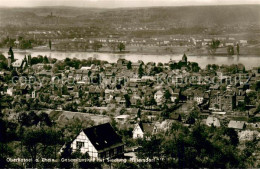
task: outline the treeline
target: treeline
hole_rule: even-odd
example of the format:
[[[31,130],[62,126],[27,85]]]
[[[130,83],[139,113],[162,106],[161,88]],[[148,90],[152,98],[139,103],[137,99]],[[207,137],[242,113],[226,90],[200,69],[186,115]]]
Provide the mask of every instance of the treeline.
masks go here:
[[[33,39],[24,39],[23,37],[19,37],[17,40],[19,41],[16,41],[16,39],[8,37],[4,38],[0,43],[0,48],[5,47],[10,47],[10,46],[19,48],[20,49],[31,49],[34,47],[32,46],[43,45],[43,42],[42,41],[38,41]]]
[[[103,65],[109,62],[105,61],[104,61],[90,58],[86,60],[87,59],[80,60],[76,58],[70,59],[71,58],[67,58],[63,61],[57,62],[55,65],[55,67],[59,70],[63,70],[67,67],[72,67],[76,69],[78,69],[82,67],[83,66],[91,66],[92,64],[97,65]]]
[[[36,168],[36,167],[43,168],[61,168],[65,167],[68,163],[50,162],[41,162],[41,159],[45,158],[54,159],[65,158],[67,154],[59,154],[59,150],[61,149],[64,144],[69,142],[79,133],[81,129],[91,126],[94,124],[92,120],[87,118],[75,118],[68,120],[65,124],[61,122],[56,122],[50,117],[55,115],[59,112],[51,112],[49,116],[46,112],[38,111],[24,111],[16,109],[17,111],[18,120],[8,120],[5,110],[1,109],[2,103],[11,102],[9,98],[0,96],[0,101],[0,160],[0,168],[19,168],[23,167]],[[16,157],[28,159],[32,159],[32,161],[25,163],[8,162],[7,158],[16,158]],[[71,155],[76,154],[71,151]]]

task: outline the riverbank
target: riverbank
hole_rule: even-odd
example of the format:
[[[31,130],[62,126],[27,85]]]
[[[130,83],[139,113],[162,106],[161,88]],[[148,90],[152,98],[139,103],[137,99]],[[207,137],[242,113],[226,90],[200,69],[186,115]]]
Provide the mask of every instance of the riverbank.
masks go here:
[[[147,54],[123,53],[119,54],[119,53],[95,52],[81,52],[69,51],[61,52],[63,51],[56,52],[58,51],[31,50],[27,50],[23,51],[19,50],[14,50],[14,54],[16,59],[23,59],[25,55],[29,55],[29,53],[32,57],[36,57],[39,55],[55,58],[59,60],[64,60],[62,59],[69,58],[86,59],[93,58],[110,62],[111,63],[116,63],[118,59],[126,59],[132,62],[136,62],[141,59],[145,63],[151,62],[160,63],[168,63],[171,59],[177,62],[182,59],[183,53],[179,54],[166,54],[162,55],[152,54]],[[259,55],[235,55],[231,56],[223,55],[216,56],[204,55],[185,54],[188,56],[188,61],[193,62],[197,62],[201,68],[205,68],[208,64],[227,65],[243,63],[248,70],[254,67],[260,67],[260,59]],[[8,56],[8,49],[2,50],[0,49],[5,56]]]
[[[174,55],[185,54],[193,56],[209,56],[209,55],[208,51],[206,47],[196,48],[198,47],[180,46],[126,46],[126,50],[121,52],[117,50],[116,51],[112,51],[109,47],[103,47],[98,51],[93,51],[92,49],[82,50],[56,50],[54,47],[51,51],[47,46],[44,46],[40,47],[36,47],[32,49],[24,50],[13,48],[14,52],[27,53],[27,51],[40,52],[54,52],[71,53],[75,52],[96,53],[106,53],[118,55],[125,54],[129,54],[150,55]],[[247,56],[251,55],[256,56],[260,56],[260,45],[249,45],[247,46],[241,46],[240,49],[240,56]],[[223,56],[229,56],[227,53],[227,47],[217,48],[215,55],[210,55],[214,57],[218,56],[220,57]],[[1,47],[0,52],[4,53],[9,50],[7,49],[9,48],[2,48]],[[236,50],[234,54],[237,54]]]

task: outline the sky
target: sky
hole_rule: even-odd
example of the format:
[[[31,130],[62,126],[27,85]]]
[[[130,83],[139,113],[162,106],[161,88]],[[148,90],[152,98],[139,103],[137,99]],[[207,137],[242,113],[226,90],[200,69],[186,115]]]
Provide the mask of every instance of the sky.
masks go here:
[[[84,7],[106,8],[134,7],[139,7],[160,6],[182,6],[203,5],[221,5],[242,4],[260,4],[260,0],[0,0],[0,6],[5,7],[27,7],[48,6],[63,6]]]

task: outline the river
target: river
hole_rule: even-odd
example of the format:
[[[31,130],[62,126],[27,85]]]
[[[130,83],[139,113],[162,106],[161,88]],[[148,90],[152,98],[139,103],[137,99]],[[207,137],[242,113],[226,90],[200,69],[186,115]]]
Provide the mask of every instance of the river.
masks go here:
[[[166,63],[172,60],[178,61],[182,59],[182,55],[162,55],[140,54],[133,54],[129,53],[125,54],[101,53],[89,52],[69,52],[47,51],[27,50],[21,51],[23,50],[14,50],[14,54],[16,59],[20,59],[24,58],[25,55],[31,54],[32,57],[35,57],[39,55],[46,56],[58,59],[59,60],[65,59],[66,57],[70,58],[87,59],[91,57],[96,59],[103,60],[110,62],[115,62],[120,58],[124,58],[133,62],[138,62],[136,61],[141,60],[145,63],[150,62],[154,62],[159,63],[157,62]],[[241,63],[244,64],[247,69],[249,69],[253,67],[260,67],[260,56],[253,56],[247,55],[235,56],[237,55],[231,56],[193,56],[187,55],[189,61],[198,63],[200,67],[204,68],[208,64],[216,64],[220,65],[224,64],[228,65]],[[7,58],[7,49],[1,49],[0,52],[2,52]]]

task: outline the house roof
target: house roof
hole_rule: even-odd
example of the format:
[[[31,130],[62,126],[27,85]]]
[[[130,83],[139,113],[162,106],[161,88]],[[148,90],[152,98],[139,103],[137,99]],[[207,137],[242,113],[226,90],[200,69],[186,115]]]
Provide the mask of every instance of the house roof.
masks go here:
[[[155,94],[156,95],[163,95],[164,94],[162,90],[158,90]]]
[[[103,124],[91,127],[83,130],[83,131],[86,135],[97,151],[101,151],[111,147],[123,145],[122,139],[120,137],[115,131],[110,124],[111,123],[106,123],[104,124]]]
[[[245,128],[244,127],[245,123],[244,121],[237,121],[231,120],[228,125],[228,128],[241,129]]]
[[[154,128],[154,124],[152,123],[141,123],[143,122],[139,123],[139,125],[141,128],[143,132],[148,133],[152,133],[152,132]]]
[[[181,117],[181,115],[177,113],[171,113],[170,115],[170,119],[179,120]]]
[[[129,117],[131,115],[120,115],[115,117],[117,119],[125,119]]]

